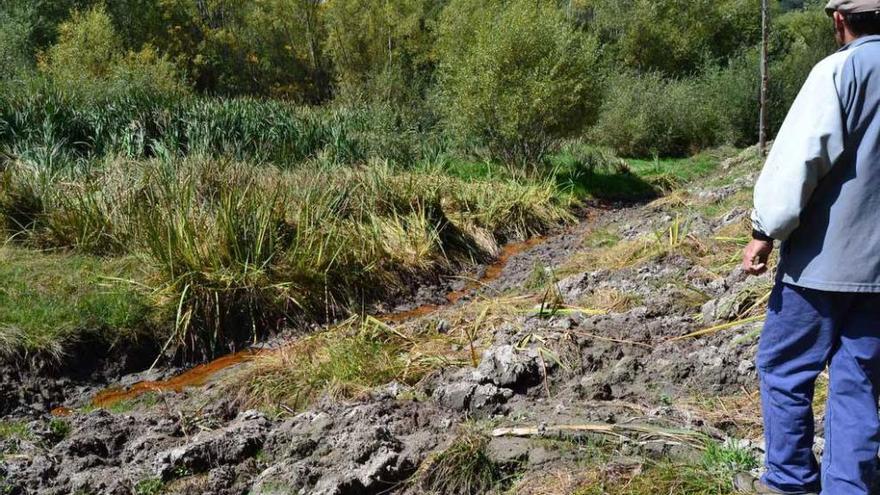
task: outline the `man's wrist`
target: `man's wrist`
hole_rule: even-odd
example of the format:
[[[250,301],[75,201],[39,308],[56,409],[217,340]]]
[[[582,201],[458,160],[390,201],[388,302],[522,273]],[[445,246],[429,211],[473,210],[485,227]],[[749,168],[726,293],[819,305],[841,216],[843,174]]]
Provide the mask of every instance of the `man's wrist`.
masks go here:
[[[757,229],[753,228],[752,231],[752,239],[767,242],[773,242],[774,240],[773,238],[761,231]]]

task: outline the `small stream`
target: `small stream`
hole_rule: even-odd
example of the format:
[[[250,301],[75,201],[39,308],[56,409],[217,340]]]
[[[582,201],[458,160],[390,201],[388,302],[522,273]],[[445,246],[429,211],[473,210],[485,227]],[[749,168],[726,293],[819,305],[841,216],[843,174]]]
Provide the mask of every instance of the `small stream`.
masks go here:
[[[272,349],[250,349],[223,356],[185,371],[166,380],[138,382],[129,387],[110,387],[96,394],[91,402],[92,407],[107,408],[124,401],[136,398],[146,393],[167,391],[180,392],[187,388],[203,386],[219,373],[235,366],[251,361],[258,356],[274,351]],[[398,323],[433,313],[448,305],[455,304],[465,296],[500,277],[511,258],[545,242],[546,237],[534,237],[525,241],[506,245],[495,262],[488,266],[481,277],[468,283],[464,288],[446,294],[447,304],[427,304],[412,309],[384,315],[380,317],[385,322]],[[64,412],[60,408],[56,410],[60,415]]]

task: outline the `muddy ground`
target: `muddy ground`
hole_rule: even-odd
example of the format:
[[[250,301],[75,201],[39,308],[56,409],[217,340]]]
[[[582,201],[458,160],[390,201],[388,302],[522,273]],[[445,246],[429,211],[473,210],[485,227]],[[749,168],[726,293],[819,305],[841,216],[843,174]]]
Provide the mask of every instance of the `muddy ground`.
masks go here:
[[[303,411],[251,411],[224,384],[224,373],[182,392],[165,391],[129,408],[96,408],[91,399],[110,382],[121,386],[173,376],[179,369],[127,374],[145,368],[141,362],[117,367],[116,372],[49,378],[8,365],[0,367],[0,410],[5,424],[18,424],[22,433],[0,435],[0,494],[22,494],[354,494],[455,492],[562,493],[578,484],[577,474],[550,491],[542,477],[579,469],[586,451],[545,442],[575,424],[583,435],[614,440],[614,454],[606,463],[630,467],[636,458],[692,457],[705,439],[758,441],[752,400],[756,379],[753,361],[757,334],[760,297],[770,284],[769,276],[746,279],[730,256],[709,267],[699,259],[713,256],[712,240],[745,224],[746,208],[729,199],[748,190],[756,172],[756,162],[742,157],[723,163],[716,174],[654,203],[633,205],[607,204],[586,208],[582,221],[511,256],[495,279],[478,284],[451,303],[435,288],[428,288],[407,304],[395,305],[398,312],[435,304],[394,325],[435,325],[440,333],[455,318],[482,326],[489,338],[479,349],[479,366],[455,365],[441,367],[413,386],[391,382],[353,400],[322,400]],[[475,429],[484,432],[486,456],[509,475],[490,489],[433,483],[424,473],[465,432]],[[479,301],[527,300],[526,310],[500,312],[490,319],[466,316]],[[617,260],[593,260],[614,255],[614,246],[603,246],[602,236],[613,237],[615,246],[647,246],[656,253],[627,260],[623,247]],[[449,289],[462,289],[482,272],[448,282]],[[732,326],[691,338],[681,336],[734,321]],[[496,429],[505,427],[531,427],[512,436]],[[744,412],[731,411],[731,402],[748,404]]]

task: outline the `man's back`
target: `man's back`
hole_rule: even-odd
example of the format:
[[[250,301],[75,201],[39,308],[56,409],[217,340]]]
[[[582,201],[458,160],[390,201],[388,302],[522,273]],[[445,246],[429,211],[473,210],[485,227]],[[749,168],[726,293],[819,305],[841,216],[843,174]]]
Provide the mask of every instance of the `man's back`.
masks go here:
[[[785,239],[782,249],[780,272],[784,282],[819,290],[857,292],[880,292],[880,231],[877,227],[877,216],[880,211],[880,108],[880,36],[867,36],[858,39],[821,62],[814,68],[785,121],[756,188],[756,225],[776,239]]]

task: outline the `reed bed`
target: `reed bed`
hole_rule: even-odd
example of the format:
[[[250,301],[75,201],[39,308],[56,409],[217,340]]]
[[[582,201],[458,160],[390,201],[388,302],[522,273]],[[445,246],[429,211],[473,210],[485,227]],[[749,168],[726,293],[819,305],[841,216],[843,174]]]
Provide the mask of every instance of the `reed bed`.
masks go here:
[[[551,181],[500,179],[466,181],[435,172],[406,170],[384,161],[373,160],[361,167],[341,166],[315,159],[293,168],[264,163],[199,155],[185,158],[132,159],[124,156],[59,163],[23,157],[7,161],[0,173],[0,217],[12,242],[37,249],[70,251],[106,257],[136,256],[151,272],[146,281],[131,282],[146,289],[160,320],[173,322],[162,335],[169,353],[183,350],[208,355],[229,344],[257,338],[269,331],[297,320],[334,320],[378,298],[402,294],[416,283],[496,255],[500,244],[546,231],[549,227],[572,219],[568,201]]]

